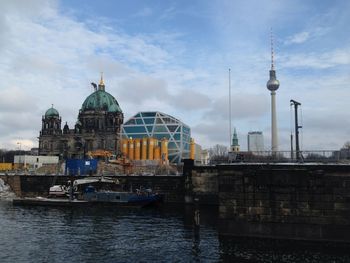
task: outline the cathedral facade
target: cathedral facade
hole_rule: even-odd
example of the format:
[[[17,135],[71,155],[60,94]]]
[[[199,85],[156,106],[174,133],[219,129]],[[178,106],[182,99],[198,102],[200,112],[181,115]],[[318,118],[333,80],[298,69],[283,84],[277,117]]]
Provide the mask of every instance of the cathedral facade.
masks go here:
[[[117,101],[112,95],[105,91],[105,87],[102,76],[99,85],[93,84],[95,91],[87,97],[83,103],[78,115],[78,119],[73,129],[70,129],[67,123],[61,129],[62,119],[57,110],[53,108],[48,109],[42,119],[42,128],[39,137],[39,155],[55,155],[64,158],[83,158],[88,151],[106,150],[116,154],[119,152],[121,126],[123,122],[123,113]]]

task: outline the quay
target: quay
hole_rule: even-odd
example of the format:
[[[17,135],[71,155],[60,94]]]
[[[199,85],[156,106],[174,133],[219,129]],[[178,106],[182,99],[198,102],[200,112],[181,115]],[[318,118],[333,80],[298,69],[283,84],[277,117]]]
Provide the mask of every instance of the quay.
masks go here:
[[[298,163],[242,163],[220,164],[209,166],[196,166],[190,161],[186,159],[182,176],[116,176],[122,184],[137,186],[141,185],[149,187],[160,193],[164,194],[164,205],[173,203],[184,204],[212,205],[219,207],[219,231],[221,235],[301,240],[341,242],[350,243],[350,164]],[[45,194],[53,183],[58,184],[66,182],[70,177],[62,175],[1,175],[0,178],[9,184],[18,197],[31,197]]]

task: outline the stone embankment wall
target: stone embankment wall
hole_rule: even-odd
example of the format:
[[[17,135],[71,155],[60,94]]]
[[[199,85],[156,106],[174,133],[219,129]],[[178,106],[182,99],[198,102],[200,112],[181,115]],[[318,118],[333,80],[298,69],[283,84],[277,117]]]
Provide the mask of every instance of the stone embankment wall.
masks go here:
[[[218,166],[218,176],[220,223],[221,233],[240,236],[269,237],[273,238],[341,241],[350,242],[350,165],[231,165],[229,166]]]
[[[219,205],[218,178],[218,171],[216,167],[204,166],[206,167],[193,167],[191,175],[191,190],[193,197],[197,199],[199,204],[208,205]]]
[[[185,163],[183,176],[121,176],[117,177],[124,186],[133,188],[148,187],[165,195],[165,201],[169,203],[192,203],[197,200],[199,204],[219,205],[219,230],[221,234],[240,236],[265,237],[276,238],[350,242],[350,165],[331,165],[321,164],[317,165],[297,164],[240,164],[209,166],[193,166],[193,162]],[[50,185],[65,183],[71,177],[63,176],[20,176],[0,176],[5,181],[9,184],[18,196],[29,196],[47,194]]]

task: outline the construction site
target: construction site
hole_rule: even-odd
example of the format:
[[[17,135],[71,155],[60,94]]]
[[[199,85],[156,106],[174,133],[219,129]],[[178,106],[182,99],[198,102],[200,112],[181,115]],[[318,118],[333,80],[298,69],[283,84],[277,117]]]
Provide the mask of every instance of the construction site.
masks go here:
[[[121,152],[117,155],[110,151],[101,149],[93,151],[89,151],[85,153],[85,158],[79,159],[69,159],[59,160],[58,157],[46,157],[42,161],[39,157],[26,155],[20,156],[15,156],[15,163],[1,163],[0,167],[0,171],[9,173],[14,172],[42,175],[53,175],[57,174],[74,175],[136,175],[140,176],[167,175],[181,175],[183,165],[169,162],[168,143],[167,139],[158,140],[155,138],[146,137],[142,139],[122,139],[120,145]],[[195,159],[195,143],[191,139],[190,150],[190,159]]]

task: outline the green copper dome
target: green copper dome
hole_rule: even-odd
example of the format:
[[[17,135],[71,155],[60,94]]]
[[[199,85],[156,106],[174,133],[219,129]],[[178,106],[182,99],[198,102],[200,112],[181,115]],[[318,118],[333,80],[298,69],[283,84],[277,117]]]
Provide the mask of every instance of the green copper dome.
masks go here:
[[[52,107],[48,109],[45,113],[45,117],[59,117],[59,112],[54,108]]]
[[[93,93],[87,97],[82,105],[82,111],[91,110],[102,110],[110,112],[122,112],[117,101],[112,95],[107,92],[103,90],[98,90]]]

